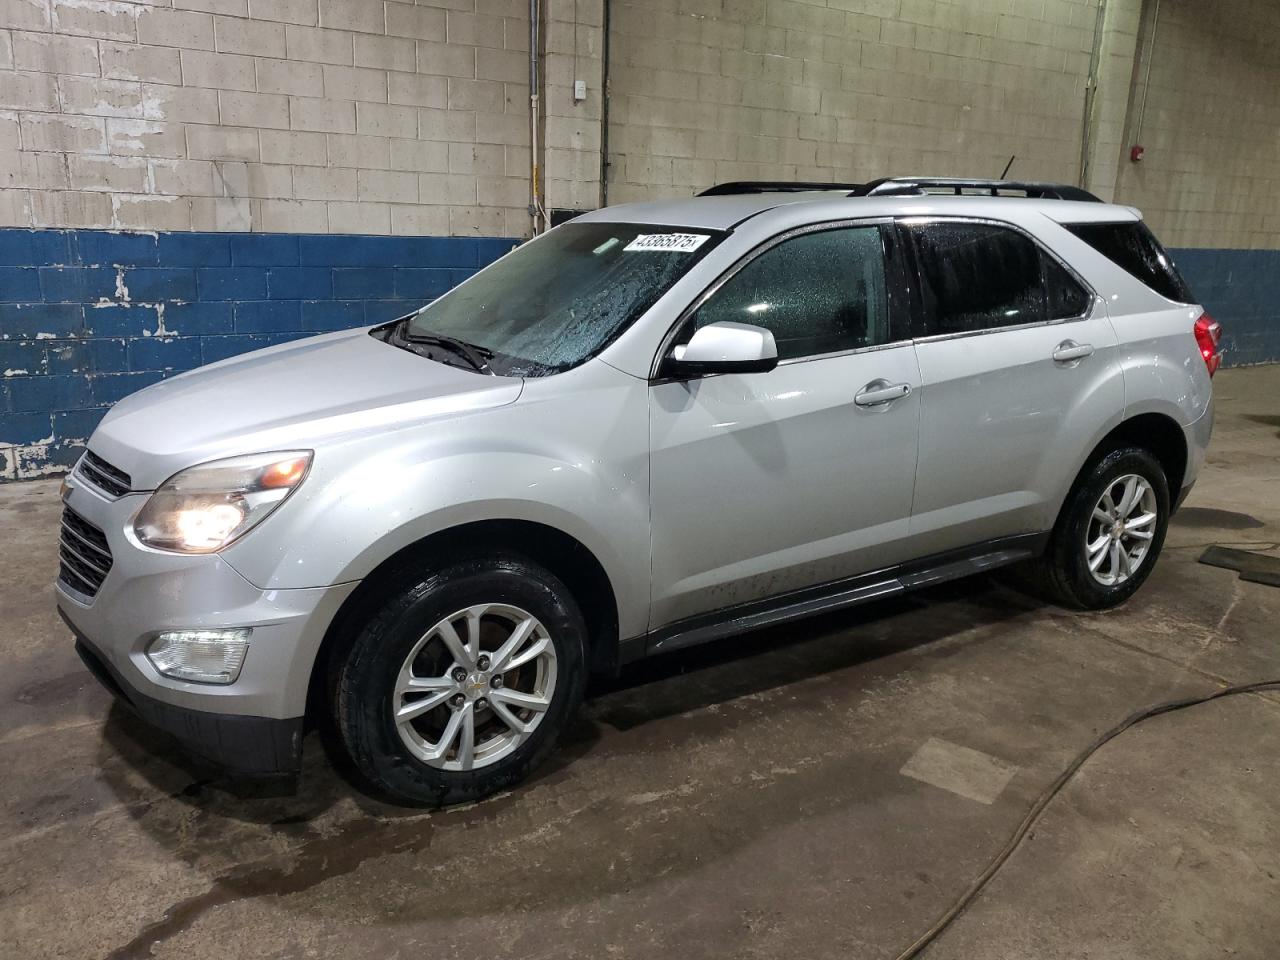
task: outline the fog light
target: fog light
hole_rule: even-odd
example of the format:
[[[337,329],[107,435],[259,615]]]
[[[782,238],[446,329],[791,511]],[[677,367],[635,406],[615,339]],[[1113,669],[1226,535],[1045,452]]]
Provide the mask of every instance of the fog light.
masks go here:
[[[161,633],[147,648],[146,655],[160,674],[180,680],[214,684],[231,684],[237,679],[247,652],[251,628],[234,628],[230,629],[182,630]]]

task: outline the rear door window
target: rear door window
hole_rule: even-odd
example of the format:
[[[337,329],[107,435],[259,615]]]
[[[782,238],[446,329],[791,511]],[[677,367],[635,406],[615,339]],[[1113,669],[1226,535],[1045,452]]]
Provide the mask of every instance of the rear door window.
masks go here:
[[[1047,300],[1041,272],[1040,249],[1028,238],[1014,230],[985,223],[935,221],[906,224],[914,248],[920,276],[920,288],[928,335],[965,333],[1045,321],[1048,316]]]
[[[1082,316],[1088,311],[1091,295],[1059,262],[1046,252],[1041,250],[1041,259],[1048,299],[1048,315],[1050,320],[1068,319]]]
[[[1062,224],[1066,229],[1156,292],[1170,300],[1181,303],[1195,303],[1193,295],[1166,252],[1145,224],[1140,221],[1118,223],[1092,223]]]
[[[1011,228],[989,223],[939,220],[904,224],[915,253],[926,336],[960,334],[1080,317],[1088,312],[1091,294],[1066,268],[1028,236]]]

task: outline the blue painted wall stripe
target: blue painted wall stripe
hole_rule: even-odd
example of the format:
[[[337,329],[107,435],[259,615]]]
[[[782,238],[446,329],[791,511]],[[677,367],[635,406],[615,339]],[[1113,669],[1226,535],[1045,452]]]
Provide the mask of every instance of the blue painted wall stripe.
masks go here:
[[[1169,252],[1197,298],[1223,327],[1224,365],[1229,366],[1274,362],[1280,362],[1280,250],[1230,249],[1174,249]]]
[[[0,230],[0,481],[60,471],[73,464],[106,409],[120,398],[175,373],[242,353],[321,332],[384,321],[402,314],[443,293],[516,245],[511,239],[211,233],[129,233],[93,230]]]

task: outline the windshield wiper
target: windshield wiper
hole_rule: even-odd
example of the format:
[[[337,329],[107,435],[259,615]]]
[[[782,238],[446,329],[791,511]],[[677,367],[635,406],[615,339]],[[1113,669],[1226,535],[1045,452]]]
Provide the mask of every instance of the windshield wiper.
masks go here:
[[[443,348],[462,358],[477,372],[492,376],[496,375],[489,365],[488,360],[493,352],[458,339],[441,334],[412,334],[408,332],[408,322],[400,336],[405,342]]]

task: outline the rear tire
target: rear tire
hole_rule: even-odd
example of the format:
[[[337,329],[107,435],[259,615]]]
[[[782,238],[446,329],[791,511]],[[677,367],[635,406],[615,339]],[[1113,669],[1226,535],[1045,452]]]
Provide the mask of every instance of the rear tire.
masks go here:
[[[1064,504],[1045,555],[1033,564],[1032,574],[1042,596],[1065,607],[1087,610],[1106,609],[1120,604],[1133,595],[1151,573],[1164,542],[1170,511],[1168,484],[1161,464],[1149,451],[1141,447],[1127,446],[1115,449],[1085,469]]]
[[[579,608],[564,584],[547,570],[517,555],[498,555],[457,562],[397,589],[374,613],[336,667],[333,710],[338,734],[357,771],[375,790],[393,800],[414,805],[439,806],[477,800],[522,781],[553,749],[556,739],[583,698],[587,631]]]

